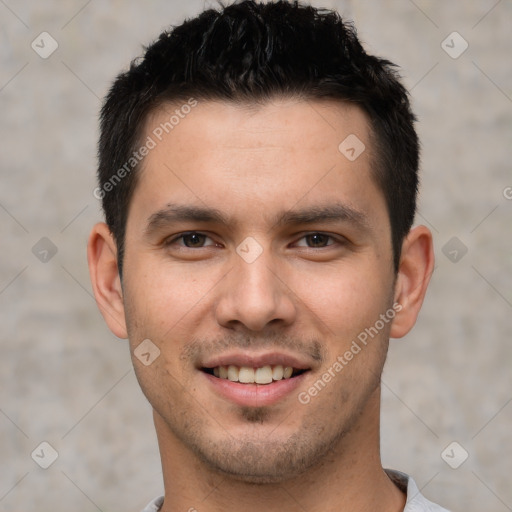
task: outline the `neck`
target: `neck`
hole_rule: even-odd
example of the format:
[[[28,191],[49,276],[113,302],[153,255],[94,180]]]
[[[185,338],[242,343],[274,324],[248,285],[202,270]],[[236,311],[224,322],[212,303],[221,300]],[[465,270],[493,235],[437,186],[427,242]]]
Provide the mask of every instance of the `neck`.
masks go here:
[[[231,512],[242,510],[246,512],[259,512],[263,509],[269,512],[286,510],[291,512],[308,510],[312,512],[359,511],[363,512],[377,510],[385,512],[398,512],[404,510],[405,496],[390,480],[381,467],[379,439],[380,392],[376,392],[353,428],[339,440],[335,448],[322,462],[301,475],[278,483],[264,484],[247,483],[212,470],[176,438],[158,414],[154,414],[162,461],[165,490],[165,499],[162,512],[194,511],[209,512]]]

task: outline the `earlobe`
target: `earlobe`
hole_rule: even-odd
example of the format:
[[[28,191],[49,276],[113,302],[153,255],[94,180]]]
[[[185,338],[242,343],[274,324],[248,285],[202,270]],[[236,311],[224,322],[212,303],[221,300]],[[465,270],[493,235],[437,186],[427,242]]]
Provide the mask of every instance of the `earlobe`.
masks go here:
[[[395,338],[403,337],[411,330],[415,323],[423,302],[434,266],[434,257],[432,235],[429,229],[424,226],[417,226],[411,230],[403,242],[399,268],[395,286],[395,303],[399,303],[402,308],[396,316],[391,327],[390,337]]]
[[[110,330],[119,338],[127,338],[127,334],[123,296],[117,261],[117,247],[108,226],[104,223],[98,223],[92,228],[88,243],[88,259],[89,269],[93,290],[97,304]]]

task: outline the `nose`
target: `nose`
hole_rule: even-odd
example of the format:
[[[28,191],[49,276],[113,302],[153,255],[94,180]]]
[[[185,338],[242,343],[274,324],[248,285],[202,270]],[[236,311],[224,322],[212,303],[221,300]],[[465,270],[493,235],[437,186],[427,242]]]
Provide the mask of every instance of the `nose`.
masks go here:
[[[216,304],[216,318],[219,325],[232,329],[243,328],[252,331],[261,331],[271,326],[288,326],[294,322],[297,312],[293,299],[293,293],[285,283],[284,276],[279,275],[278,267],[272,264],[272,259],[267,249],[255,261],[248,263],[236,255],[235,260],[235,266],[223,280],[219,298]]]

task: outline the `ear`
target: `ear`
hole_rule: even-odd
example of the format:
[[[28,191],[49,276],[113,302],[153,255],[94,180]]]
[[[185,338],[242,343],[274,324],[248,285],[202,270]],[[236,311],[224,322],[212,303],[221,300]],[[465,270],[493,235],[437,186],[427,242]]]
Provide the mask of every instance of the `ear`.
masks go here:
[[[432,234],[426,226],[417,226],[410,231],[403,243],[399,267],[395,287],[395,303],[399,303],[401,307],[394,319],[391,328],[390,337],[395,338],[403,337],[411,330],[415,323],[424,299],[434,266],[434,256]]]
[[[90,274],[93,290],[97,304],[110,330],[119,338],[128,338],[127,333],[122,289],[120,276],[118,270],[117,247],[113,237],[106,223],[98,223],[93,228],[89,237],[87,254]]]

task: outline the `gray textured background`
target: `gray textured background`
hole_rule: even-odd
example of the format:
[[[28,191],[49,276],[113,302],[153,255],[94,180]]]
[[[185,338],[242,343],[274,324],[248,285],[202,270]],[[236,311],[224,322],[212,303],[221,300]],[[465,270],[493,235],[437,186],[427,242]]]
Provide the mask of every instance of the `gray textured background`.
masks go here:
[[[198,13],[204,1],[51,1],[39,2],[0,0],[0,104],[1,172],[0,207],[1,264],[0,277],[0,511],[135,511],[162,490],[162,476],[150,410],[135,381],[126,342],[117,340],[105,326],[92,297],[86,262],[86,241],[91,225],[100,218],[99,202],[93,197],[98,113],[100,101],[115,74],[166,26]],[[424,0],[352,1],[318,1],[313,5],[338,8],[341,13],[354,20],[367,49],[399,63],[420,121],[419,130],[423,145],[423,183],[418,221],[429,225],[435,235],[437,266],[420,320],[407,339],[393,341],[383,379],[383,464],[411,473],[427,496],[454,510],[500,512],[512,509],[512,406],[511,363],[512,270],[511,199],[512,87],[511,54],[512,2],[495,0],[471,2],[429,2]],[[48,31],[60,46],[48,59],[42,59],[30,46],[42,31]],[[446,53],[440,43],[455,30],[470,44],[467,50],[455,60]],[[44,471],[30,456],[43,440],[59,452],[56,461]],[[458,469],[452,469],[440,455],[452,441],[459,443],[447,459],[454,465],[467,450],[469,457]],[[58,252],[45,254],[45,243],[32,249],[43,236],[51,240]],[[48,450],[37,448],[34,460],[48,460]],[[461,47],[456,40],[447,39],[454,52]],[[457,236],[459,248],[444,245]],[[461,242],[469,250],[461,259]]]

